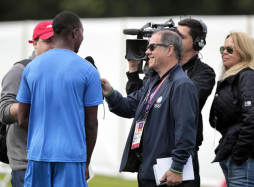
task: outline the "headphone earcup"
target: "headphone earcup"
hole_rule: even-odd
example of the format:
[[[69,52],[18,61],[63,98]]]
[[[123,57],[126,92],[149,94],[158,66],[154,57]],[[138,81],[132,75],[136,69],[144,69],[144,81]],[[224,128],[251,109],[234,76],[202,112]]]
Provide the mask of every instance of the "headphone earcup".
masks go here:
[[[197,37],[193,43],[193,46],[194,50],[198,51],[202,50],[202,49],[206,44],[205,38],[204,40],[202,37]]]

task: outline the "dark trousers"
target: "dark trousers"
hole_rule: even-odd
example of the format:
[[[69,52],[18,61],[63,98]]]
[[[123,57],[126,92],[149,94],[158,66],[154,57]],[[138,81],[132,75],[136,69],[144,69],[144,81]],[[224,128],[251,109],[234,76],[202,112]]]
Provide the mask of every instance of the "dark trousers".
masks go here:
[[[12,175],[11,182],[12,187],[23,187],[24,185],[24,181],[26,170],[13,170],[11,174]]]

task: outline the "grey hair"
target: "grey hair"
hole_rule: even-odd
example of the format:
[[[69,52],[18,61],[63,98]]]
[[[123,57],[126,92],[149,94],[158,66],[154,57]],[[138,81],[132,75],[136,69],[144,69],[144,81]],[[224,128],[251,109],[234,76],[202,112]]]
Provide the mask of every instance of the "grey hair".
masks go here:
[[[153,33],[156,34],[160,34],[161,36],[161,42],[164,44],[169,45],[173,45],[174,47],[174,53],[175,57],[179,62],[181,59],[181,57],[183,48],[182,39],[177,33],[167,30],[162,30],[164,31],[160,31]]]

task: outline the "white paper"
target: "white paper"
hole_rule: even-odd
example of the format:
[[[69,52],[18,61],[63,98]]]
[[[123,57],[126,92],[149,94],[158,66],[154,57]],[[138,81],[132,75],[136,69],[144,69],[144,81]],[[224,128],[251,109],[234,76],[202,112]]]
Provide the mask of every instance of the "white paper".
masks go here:
[[[155,178],[156,184],[157,186],[165,184],[163,183],[161,184],[159,180],[162,178],[158,178],[158,173],[160,172],[159,169],[158,165],[153,165],[153,167]]]
[[[166,157],[168,158],[164,158],[156,159],[157,163],[158,164],[153,166],[155,177],[156,183],[158,187],[160,185],[160,181],[159,181],[165,173],[167,171],[168,171],[171,166],[172,162],[172,157]],[[186,164],[183,169],[183,181],[190,180],[194,180],[194,175],[193,168],[192,157],[190,156]]]
[[[87,180],[87,184],[94,176],[93,170],[92,169],[90,164],[89,166],[88,170],[89,168],[89,172],[90,178]]]

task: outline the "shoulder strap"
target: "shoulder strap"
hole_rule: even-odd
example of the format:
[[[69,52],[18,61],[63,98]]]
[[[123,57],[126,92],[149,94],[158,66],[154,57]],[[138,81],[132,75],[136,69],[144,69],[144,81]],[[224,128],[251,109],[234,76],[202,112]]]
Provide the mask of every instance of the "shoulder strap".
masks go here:
[[[235,99],[233,102],[234,106],[235,105],[239,103],[239,98],[238,83],[238,77],[240,76],[237,76],[234,81],[232,85],[233,94]]]
[[[10,125],[6,125],[1,122],[0,123],[0,133],[1,135],[6,137],[10,127]]]
[[[250,68],[246,68],[242,70],[237,74],[237,75],[232,84],[232,88],[233,94],[235,99],[233,103],[235,105],[239,103],[239,92],[238,83],[239,75],[243,72],[248,70],[252,70],[252,71],[254,70]]]
[[[19,63],[25,66],[26,68],[26,65],[30,62],[32,61],[29,59],[25,59],[23,60],[22,60],[18,62],[17,62],[13,65],[19,64]]]

